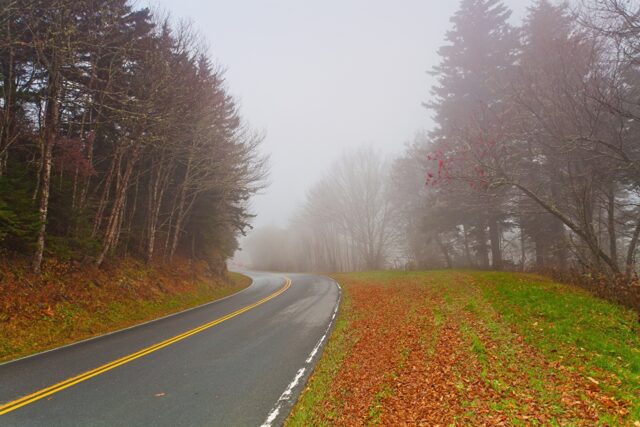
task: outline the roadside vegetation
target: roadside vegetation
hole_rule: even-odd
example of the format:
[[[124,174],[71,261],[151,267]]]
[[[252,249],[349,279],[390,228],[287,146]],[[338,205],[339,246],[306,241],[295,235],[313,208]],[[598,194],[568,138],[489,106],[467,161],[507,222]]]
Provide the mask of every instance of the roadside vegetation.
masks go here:
[[[49,260],[45,261],[41,276],[31,273],[29,263],[23,260],[3,261],[0,265],[2,284],[0,288],[0,362],[5,361],[116,330],[199,305],[227,296],[248,286],[251,282],[251,278],[235,273],[229,273],[227,278],[211,275],[205,264],[191,265],[185,260],[176,260],[173,264],[162,267],[152,267],[133,259],[126,259],[118,264],[103,268],[74,266]]]
[[[455,271],[427,272],[376,272],[333,275],[343,286],[345,299],[335,330],[315,371],[287,422],[289,426],[318,425],[587,425],[640,425],[640,326],[636,312],[597,298],[579,288],[557,283],[537,275],[496,272]]]
[[[264,185],[265,160],[257,150],[263,137],[248,126],[227,86],[222,68],[190,25],[175,23],[167,14],[153,13],[126,0],[89,1],[81,0],[7,0],[0,9],[0,173],[0,360],[5,360],[127,326],[227,295],[246,285],[245,280],[233,275],[227,280],[226,261],[238,247],[237,237],[249,228],[248,199]]]

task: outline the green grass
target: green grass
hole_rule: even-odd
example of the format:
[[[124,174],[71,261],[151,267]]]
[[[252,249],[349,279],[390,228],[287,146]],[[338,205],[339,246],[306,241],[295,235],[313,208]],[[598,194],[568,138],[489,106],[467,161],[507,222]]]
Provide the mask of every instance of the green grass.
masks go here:
[[[287,426],[317,426],[326,425],[326,419],[332,419],[337,414],[325,413],[321,410],[323,402],[329,399],[329,391],[335,377],[351,347],[357,342],[357,336],[350,327],[353,317],[353,311],[348,291],[344,291],[338,319],[331,337],[308,385],[293,410],[286,423]]]
[[[570,286],[555,283],[538,276],[491,272],[474,274],[483,284],[482,289],[486,298],[507,323],[515,325],[528,343],[541,351],[551,360],[562,360],[562,365],[598,380],[603,388],[617,397],[632,402],[632,419],[640,419],[640,325],[637,313],[595,297],[583,290]]]
[[[383,406],[384,399],[393,395],[393,389],[390,384],[384,383],[379,391],[376,395],[373,403],[369,411],[369,416],[368,425],[379,425],[384,411]]]

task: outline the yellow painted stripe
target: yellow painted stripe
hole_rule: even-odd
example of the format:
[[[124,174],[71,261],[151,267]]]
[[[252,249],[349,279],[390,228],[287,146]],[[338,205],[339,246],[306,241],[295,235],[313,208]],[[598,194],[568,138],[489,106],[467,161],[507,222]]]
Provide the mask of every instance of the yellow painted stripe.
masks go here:
[[[291,280],[286,277],[284,286],[272,294],[256,302],[210,322],[171,338],[133,353],[91,370],[58,383],[56,384],[0,406],[0,416],[8,413],[80,383],[142,357],[201,332],[248,311],[261,305],[285,292],[291,285]]]

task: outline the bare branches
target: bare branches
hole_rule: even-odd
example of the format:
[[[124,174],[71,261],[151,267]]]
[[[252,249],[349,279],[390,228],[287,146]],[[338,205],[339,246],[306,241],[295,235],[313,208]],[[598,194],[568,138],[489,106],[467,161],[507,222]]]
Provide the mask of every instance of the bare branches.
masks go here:
[[[505,24],[496,17],[478,12],[473,16],[463,7],[454,22],[474,22],[475,39],[468,37],[463,27],[456,26],[449,35],[451,45],[442,51],[444,61],[435,71],[440,83],[436,90],[438,99],[430,104],[437,114],[438,127],[422,145],[428,153],[423,163],[429,190],[426,197],[437,208],[425,209],[421,214],[430,229],[423,239],[433,236],[448,264],[473,264],[474,258],[486,266],[488,239],[494,268],[499,267],[503,240],[520,246],[521,270],[526,259],[535,260],[535,267],[558,266],[564,269],[572,248],[574,263],[599,274],[616,275],[626,270],[627,275],[634,274],[639,212],[633,201],[640,187],[639,100],[640,6],[636,1],[594,0],[584,3],[582,10],[572,12],[565,6],[542,1],[532,7],[520,33],[520,45],[515,55],[498,48],[508,45],[494,37],[509,31],[491,31]],[[504,66],[485,65],[479,53],[503,56],[497,61]]]
[[[249,227],[248,199],[263,186],[267,161],[257,152],[263,137],[244,125],[234,99],[228,94],[221,68],[212,66],[201,38],[186,21],[173,26],[168,16],[153,15],[146,9],[136,10],[125,0],[74,1],[68,0],[16,2],[8,0],[0,12],[0,179],[21,172],[38,202],[39,222],[34,269],[38,269],[46,248],[45,237],[52,237],[80,248],[74,256],[99,263],[122,253],[143,256],[149,261],[162,257],[169,258],[177,253],[210,260],[217,270],[236,247],[236,235]]]
[[[278,270],[317,271],[346,271],[385,268],[390,258],[393,240],[392,207],[388,190],[388,165],[380,154],[367,146],[354,151],[347,152],[335,162],[332,168],[308,191],[304,205],[287,229],[269,228],[258,230],[248,238],[247,248],[255,268]]]

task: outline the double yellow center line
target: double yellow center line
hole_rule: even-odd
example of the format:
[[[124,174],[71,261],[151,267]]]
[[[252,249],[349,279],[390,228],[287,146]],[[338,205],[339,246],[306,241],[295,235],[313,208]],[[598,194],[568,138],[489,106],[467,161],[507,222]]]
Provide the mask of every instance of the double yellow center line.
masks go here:
[[[1,416],[61,391],[130,362],[140,358],[192,336],[257,307],[278,296],[285,292],[291,285],[291,280],[285,277],[285,284],[280,289],[268,296],[256,302],[210,322],[171,338],[138,351],[134,353],[116,360],[38,391],[0,406],[0,416]]]

